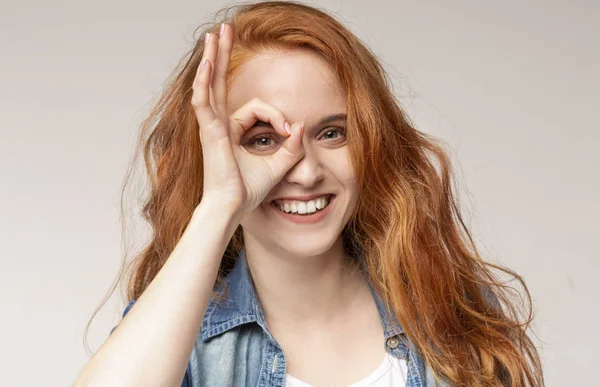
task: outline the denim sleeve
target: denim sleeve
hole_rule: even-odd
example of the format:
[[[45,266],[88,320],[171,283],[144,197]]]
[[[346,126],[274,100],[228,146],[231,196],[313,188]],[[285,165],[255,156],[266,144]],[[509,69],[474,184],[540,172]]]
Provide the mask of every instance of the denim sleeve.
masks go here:
[[[182,383],[181,387],[191,387],[191,373],[190,364],[189,362],[182,382]],[[125,308],[123,314],[122,313],[122,318],[126,317],[125,316],[129,311],[135,302],[137,300],[131,300]],[[111,330],[110,335],[115,330],[117,326],[116,326]]]
[[[126,317],[125,316],[129,311],[135,302],[137,300],[131,300],[127,306],[126,306],[122,315],[122,318]],[[114,330],[115,330],[117,326],[114,326],[110,332],[111,335]]]

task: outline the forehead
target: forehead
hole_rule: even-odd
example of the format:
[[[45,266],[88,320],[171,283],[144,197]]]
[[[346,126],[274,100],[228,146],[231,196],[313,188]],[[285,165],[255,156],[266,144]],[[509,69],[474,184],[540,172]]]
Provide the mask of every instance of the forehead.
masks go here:
[[[260,54],[241,66],[231,84],[228,96],[228,109],[230,113],[235,111],[250,100],[256,97],[272,105],[281,110],[289,121],[293,122],[302,120],[309,124],[333,113],[346,113],[346,98],[339,81],[328,63],[318,54],[310,50],[305,49],[293,51],[278,51]]]

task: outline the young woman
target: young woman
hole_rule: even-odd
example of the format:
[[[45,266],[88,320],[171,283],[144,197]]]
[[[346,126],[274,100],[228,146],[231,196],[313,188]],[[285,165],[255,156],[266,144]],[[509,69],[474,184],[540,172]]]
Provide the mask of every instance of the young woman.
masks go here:
[[[509,270],[484,262],[480,257],[461,218],[453,192],[449,159],[435,140],[414,128],[392,95],[387,77],[374,55],[338,21],[320,10],[294,2],[267,2],[231,7],[231,15],[208,27],[171,81],[143,128],[142,144],[152,190],[143,211],[153,228],[152,239],[136,261],[128,286],[130,302],[119,325],[78,376],[76,386],[428,386],[543,386],[540,358],[526,331],[532,315],[521,321],[518,308],[491,269],[495,268],[516,278],[531,299],[521,277]]]

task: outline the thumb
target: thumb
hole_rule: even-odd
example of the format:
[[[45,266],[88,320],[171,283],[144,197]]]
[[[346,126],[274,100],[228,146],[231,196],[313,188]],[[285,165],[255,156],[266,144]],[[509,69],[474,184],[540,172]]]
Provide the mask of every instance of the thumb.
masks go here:
[[[303,137],[304,131],[304,122],[297,122],[291,125],[291,135],[286,139],[281,148],[268,159],[268,163],[278,179],[282,177],[288,171],[299,161],[304,157]]]

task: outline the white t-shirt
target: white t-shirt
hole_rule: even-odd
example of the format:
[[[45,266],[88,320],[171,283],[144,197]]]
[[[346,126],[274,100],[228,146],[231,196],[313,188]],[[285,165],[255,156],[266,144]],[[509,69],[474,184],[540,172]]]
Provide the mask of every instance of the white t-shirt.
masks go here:
[[[402,387],[406,386],[407,374],[407,365],[405,360],[393,357],[387,352],[380,366],[369,375],[361,380],[352,384],[347,387]],[[289,374],[286,375],[285,387],[315,387],[298,379],[297,379]]]

